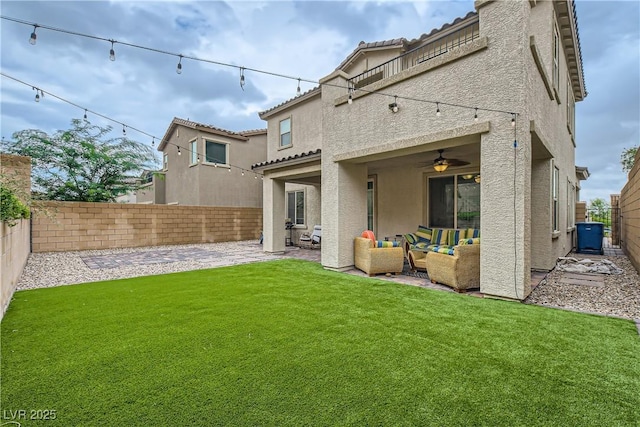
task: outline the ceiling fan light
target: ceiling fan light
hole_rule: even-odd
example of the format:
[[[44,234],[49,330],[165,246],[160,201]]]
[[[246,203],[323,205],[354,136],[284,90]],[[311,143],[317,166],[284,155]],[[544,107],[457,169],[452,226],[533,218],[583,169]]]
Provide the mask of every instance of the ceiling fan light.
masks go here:
[[[474,179],[476,183],[480,183],[481,181],[481,177],[480,175],[476,175]]]
[[[472,174],[464,174],[466,175],[462,175],[462,178],[466,180],[469,180],[473,178],[475,176]]]
[[[437,172],[441,172],[445,171],[448,167],[449,166],[445,159],[444,161],[438,161],[434,163],[434,168]]]

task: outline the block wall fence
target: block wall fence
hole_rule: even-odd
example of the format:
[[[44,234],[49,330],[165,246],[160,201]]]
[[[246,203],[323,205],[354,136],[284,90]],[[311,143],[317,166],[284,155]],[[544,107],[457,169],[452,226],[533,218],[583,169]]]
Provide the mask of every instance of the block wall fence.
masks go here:
[[[621,191],[619,202],[621,221],[620,232],[621,246],[628,257],[636,269],[640,272],[640,149],[635,155],[635,165],[629,173],[627,183]]]
[[[262,208],[162,205],[68,202],[47,202],[44,206],[50,214],[37,213],[33,216],[32,227],[32,252],[65,251],[184,244],[207,243],[258,239],[262,228]]]

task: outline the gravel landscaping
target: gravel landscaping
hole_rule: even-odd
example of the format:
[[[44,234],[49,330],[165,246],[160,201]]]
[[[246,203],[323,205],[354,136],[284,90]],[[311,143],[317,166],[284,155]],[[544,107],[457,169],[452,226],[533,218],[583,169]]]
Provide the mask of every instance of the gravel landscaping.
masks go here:
[[[606,256],[571,254],[571,256],[581,259],[587,258],[593,260],[607,259],[623,270],[624,274],[616,275],[604,275],[604,282],[602,286],[594,286],[575,284],[569,284],[563,281],[564,273],[555,269],[549,273],[544,281],[539,284],[525,301],[525,303],[580,311],[634,319],[640,319],[640,276],[626,256]]]

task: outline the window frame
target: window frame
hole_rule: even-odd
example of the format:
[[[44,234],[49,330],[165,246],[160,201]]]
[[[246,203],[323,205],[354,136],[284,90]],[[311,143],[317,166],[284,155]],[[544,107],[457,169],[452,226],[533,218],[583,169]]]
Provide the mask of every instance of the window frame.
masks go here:
[[[561,41],[560,37],[557,23],[554,18],[553,28],[552,63],[552,85],[555,90],[558,103],[561,103],[558,94],[560,88],[560,47]]]
[[[167,152],[164,152],[163,155],[163,171],[167,171],[168,170],[169,156]]]
[[[560,187],[559,183],[560,173],[559,169],[556,164],[552,160],[551,192],[551,218],[552,232],[554,235],[560,232],[560,216],[559,193]]]
[[[289,116],[288,117],[283,119],[279,121],[279,140],[278,145],[279,149],[284,149],[289,148],[293,146],[292,129],[292,118],[293,117]],[[289,123],[289,131],[284,133],[282,131],[282,124],[288,121]],[[283,135],[285,135],[288,134],[289,136],[289,142],[287,145],[283,145]]]
[[[567,179],[567,233],[575,229],[575,221],[576,217],[575,212],[576,197],[575,192],[575,186],[570,179]]]
[[[302,228],[306,226],[306,192],[303,188],[299,190],[291,190],[286,192],[285,205],[285,211],[287,216],[293,223],[295,228]],[[289,217],[290,210],[289,199],[291,194],[294,194],[294,199],[297,203],[298,195],[301,194],[302,204],[302,220],[303,221],[299,222],[298,213],[298,207],[296,206],[293,213],[292,217]]]
[[[460,184],[466,181],[470,181],[474,183],[479,190],[481,183],[474,179],[480,174],[479,170],[475,172],[459,172],[447,175],[432,175],[427,177],[426,187],[427,195],[427,224],[432,228],[451,228],[456,229],[460,228],[459,219],[460,212],[458,212],[459,202],[459,192]],[[444,179],[445,178],[454,178],[451,184],[453,187],[453,199],[451,202],[452,226],[446,225],[435,225],[433,222],[432,202],[431,185],[431,180]],[[478,227],[479,229],[482,221],[480,205],[480,199],[478,199],[477,204],[479,209],[478,211],[480,215]],[[473,176],[473,178],[465,179],[462,177],[466,175]]]
[[[189,166],[193,166],[198,164],[197,157],[198,159],[198,143],[197,145],[198,139],[196,138],[194,139],[189,141],[190,161]]]
[[[215,165],[223,167],[229,167],[229,151],[230,153],[229,143],[218,141],[213,139],[203,138],[204,152],[204,159],[203,163],[209,165]],[[209,162],[207,159],[207,142],[214,144],[222,145],[225,149],[225,163]]]
[[[570,133],[573,137],[575,134],[575,98],[573,94],[573,90],[571,84],[571,80],[569,75],[567,75],[567,127]]]

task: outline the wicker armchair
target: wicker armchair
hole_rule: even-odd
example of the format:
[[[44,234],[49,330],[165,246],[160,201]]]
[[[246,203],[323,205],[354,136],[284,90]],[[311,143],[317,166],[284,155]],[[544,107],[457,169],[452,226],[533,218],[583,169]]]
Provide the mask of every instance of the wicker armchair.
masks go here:
[[[381,273],[401,273],[403,269],[404,259],[403,247],[375,247],[373,242],[370,238],[355,237],[354,242],[354,251],[355,267],[365,272],[370,276]]]
[[[480,287],[480,244],[471,244],[469,245],[458,245],[453,247],[453,255],[434,252],[428,252],[426,255],[426,265],[429,277],[432,282],[444,284],[452,287],[458,292],[462,292],[468,289]]]

